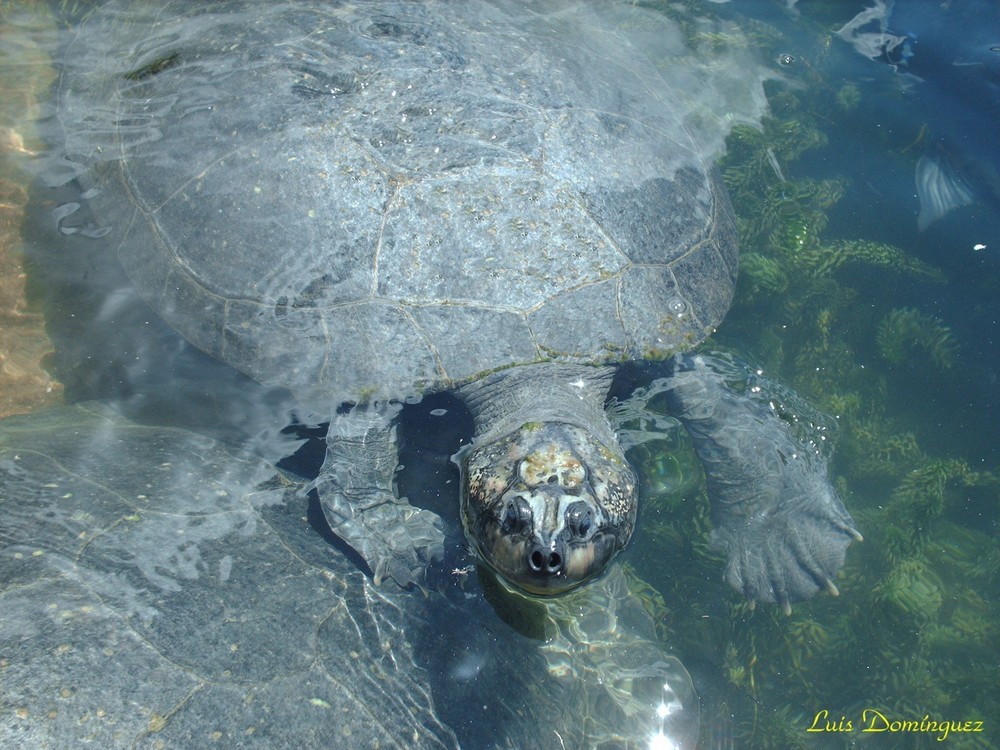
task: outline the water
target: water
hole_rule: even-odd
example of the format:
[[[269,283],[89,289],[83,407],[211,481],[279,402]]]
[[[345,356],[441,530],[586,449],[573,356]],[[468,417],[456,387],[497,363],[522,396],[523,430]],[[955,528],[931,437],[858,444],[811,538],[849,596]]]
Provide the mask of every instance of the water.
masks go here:
[[[931,732],[864,734],[873,717],[936,719],[958,716],[984,721],[985,732],[949,735],[947,742],[988,747],[996,702],[996,411],[997,256],[989,254],[1000,229],[995,176],[1000,154],[991,124],[996,120],[1000,19],[992,3],[914,4],[880,4],[885,12],[859,18],[865,4],[821,3],[785,10],[776,4],[734,5],[733,12],[757,12],[782,32],[766,32],[762,48],[786,70],[787,85],[769,89],[774,119],[761,139],[731,145],[728,177],[738,211],[745,219],[740,300],[717,335],[720,340],[752,354],[765,370],[836,417],[840,429],[833,464],[843,495],[867,540],[849,552],[838,599],[819,599],[802,606],[787,621],[773,615],[727,618],[709,628],[730,681],[743,687],[743,726],[755,726],[751,747],[847,746],[867,740],[894,747],[924,747],[937,742]],[[918,192],[918,179],[930,160],[960,186],[961,204],[921,228],[922,202],[932,203],[938,187]],[[835,31],[852,38],[873,33],[879,46],[906,35],[896,52],[869,59]],[[852,248],[866,258],[829,269],[840,251],[859,241],[892,245],[906,257],[857,243]],[[679,619],[674,637],[697,629],[701,613]],[[707,573],[695,567],[675,597]],[[759,172],[750,172],[744,163],[756,153]],[[803,734],[818,714],[820,732]]]
[[[0,115],[3,119],[0,141],[3,156],[0,169],[0,266],[0,293],[3,321],[0,348],[3,358],[0,373],[0,414],[17,413],[58,401],[62,388],[40,365],[40,360],[52,349],[43,332],[44,322],[42,316],[28,307],[25,297],[25,277],[22,260],[18,253],[18,235],[28,201],[27,176],[17,165],[18,160],[43,147],[30,124],[30,119],[36,117],[55,72],[51,64],[50,50],[54,33],[51,23],[40,22],[4,37],[2,50],[4,62],[0,87],[3,93]]]
[[[794,606],[790,617],[763,605],[752,612],[721,580],[722,559],[707,546],[710,519],[696,462],[682,430],[665,419],[662,445],[633,455],[648,488],[638,530],[625,558],[646,584],[659,635],[691,673],[704,703],[702,741],[706,747],[852,747],[865,741],[895,748],[939,746],[940,730],[927,722],[955,722],[947,741],[953,747],[991,747],[1000,717],[998,486],[997,272],[1000,267],[1000,150],[995,137],[1000,65],[1000,10],[991,2],[876,4],[867,17],[864,3],[737,3],[717,6],[750,33],[773,78],[767,85],[771,116],[760,130],[737,130],[730,136],[724,171],[741,224],[742,256],[738,299],[710,345],[734,351],[835,419],[831,474],[866,540],[850,547],[836,598],[824,595]],[[55,352],[46,360],[59,385],[44,380],[24,402],[29,409],[62,386],[67,401],[113,400],[128,417],[150,424],[183,426],[248,448],[272,462],[300,452],[284,464],[308,474],[322,459],[321,426],[286,391],[257,385],[186,344],[147,307],[99,245],[59,231],[50,216],[55,206],[82,203],[59,227],[88,227],[86,203],[71,184],[62,192],[35,190],[24,234],[32,250],[32,300],[45,319]],[[454,469],[447,459],[472,434],[468,418],[455,401],[444,398],[411,409],[402,481],[409,498],[456,521]],[[424,664],[444,675],[439,702],[461,703],[464,674],[527,626],[503,619],[484,606],[473,573],[469,578],[465,615],[484,626],[472,643],[444,656],[424,655]],[[38,31],[19,20],[2,33],[6,69],[22,63],[27,38],[55,42],[55,21]],[[441,709],[470,747],[485,736],[462,710]],[[38,332],[20,350],[23,361],[37,361],[48,345]],[[461,570],[469,561],[453,528],[447,564]],[[454,618],[433,625],[459,645],[462,625]],[[43,103],[34,119],[44,132],[52,113]],[[941,200],[950,196],[956,207],[942,213]],[[43,102],[46,77],[34,84]],[[492,727],[511,718],[501,710]]]

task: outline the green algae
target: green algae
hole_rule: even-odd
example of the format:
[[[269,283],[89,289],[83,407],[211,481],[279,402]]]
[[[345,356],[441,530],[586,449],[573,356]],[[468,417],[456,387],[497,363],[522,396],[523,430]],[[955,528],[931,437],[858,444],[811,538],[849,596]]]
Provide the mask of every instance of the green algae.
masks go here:
[[[890,396],[920,379],[966,370],[967,350],[955,328],[932,311],[918,308],[903,292],[905,284],[886,284],[877,299],[860,284],[869,273],[932,285],[948,282],[942,271],[881,237],[833,235],[829,215],[854,186],[842,177],[799,174],[802,157],[828,144],[826,130],[866,103],[858,86],[823,81],[820,73],[832,33],[819,32],[803,85],[768,84],[771,113],[760,129],[741,125],[732,130],[722,170],[736,212],[741,244],[740,273],[734,308],[710,343],[713,349],[732,347],[836,419],[839,429],[830,475],[866,540],[851,547],[836,585],[842,593],[795,604],[789,618],[773,607],[750,607],[720,579],[724,561],[711,545],[711,519],[703,481],[692,476],[675,437],[628,453],[639,474],[642,503],[636,538],[638,573],[661,593],[663,635],[694,673],[693,654],[712,663],[700,674],[709,718],[702,734],[719,736],[736,748],[844,747],[863,739],[861,713],[874,708],[892,719],[982,721],[987,729],[1000,726],[1000,669],[995,656],[1000,637],[1000,541],[993,530],[1000,501],[1000,471],[964,454],[965,446],[935,441],[935,423],[920,421],[920,405],[904,411]],[[916,748],[941,746],[932,732],[874,735],[887,747]],[[950,748],[991,747],[990,733],[966,731],[947,736]],[[830,722],[853,721],[852,730],[820,735],[806,731],[823,710]]]

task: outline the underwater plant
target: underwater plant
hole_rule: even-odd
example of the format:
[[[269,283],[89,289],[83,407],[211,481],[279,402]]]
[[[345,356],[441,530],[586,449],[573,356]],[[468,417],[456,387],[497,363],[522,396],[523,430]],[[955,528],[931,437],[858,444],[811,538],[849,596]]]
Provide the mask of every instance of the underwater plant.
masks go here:
[[[993,727],[1000,725],[1000,673],[995,644],[1000,642],[1000,541],[981,516],[991,513],[993,529],[1000,520],[1000,486],[995,469],[962,455],[962,445],[949,445],[950,455],[935,455],[926,449],[935,427],[895,407],[889,397],[911,383],[915,370],[955,371],[961,351],[959,338],[940,318],[915,308],[903,285],[885,285],[884,296],[867,305],[857,269],[878,268],[880,273],[928,285],[946,282],[941,271],[885,240],[859,236],[828,236],[829,214],[852,186],[838,173],[798,175],[802,156],[829,143],[825,130],[865,103],[861,88],[820,81],[822,56],[828,54],[830,32],[819,32],[807,85],[767,84],[771,114],[758,129],[743,125],[732,129],[722,170],[736,212],[741,244],[740,272],[735,306],[709,345],[740,353],[772,378],[786,383],[835,419],[838,428],[830,475],[866,540],[850,549],[839,581],[840,597],[821,596],[794,605],[790,618],[767,606],[752,611],[721,581],[719,555],[711,546],[711,522],[704,485],[695,471],[685,472],[683,437],[644,443],[628,455],[639,472],[643,501],[633,565],[662,594],[662,632],[667,644],[681,653],[707,698],[705,736],[739,748],[815,748],[818,736],[805,733],[820,708],[858,721],[863,708],[874,707],[898,718],[980,720]],[[940,747],[933,735],[896,734],[892,748]],[[965,733],[948,736],[950,748],[991,747],[989,735]],[[855,733],[821,739],[849,745],[860,737]],[[709,667],[698,671],[699,656]]]
[[[957,343],[950,329],[938,318],[910,307],[894,309],[885,316],[879,325],[876,339],[881,355],[894,364],[902,364],[911,354],[918,353],[928,357],[938,368],[947,369],[953,365],[957,348]]]

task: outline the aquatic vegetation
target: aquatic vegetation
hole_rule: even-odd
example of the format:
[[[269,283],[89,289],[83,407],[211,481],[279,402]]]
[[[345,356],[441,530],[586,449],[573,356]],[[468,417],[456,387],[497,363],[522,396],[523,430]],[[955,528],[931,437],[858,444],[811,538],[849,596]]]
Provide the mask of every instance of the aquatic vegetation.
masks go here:
[[[855,109],[860,104],[861,98],[861,93],[857,86],[851,83],[842,86],[837,93],[837,102],[841,109],[846,112]]]
[[[889,507],[889,512],[902,513],[923,523],[933,520],[942,514],[949,499],[949,490],[956,485],[966,488],[980,486],[997,487],[997,478],[991,473],[972,470],[966,462],[959,459],[936,459],[927,461],[919,468],[914,470],[906,475],[893,493]]]
[[[921,641],[929,651],[940,654],[948,653],[949,658],[969,658],[971,649],[975,649],[990,641],[996,642],[999,630],[995,619],[991,618],[990,605],[976,592],[966,589],[954,598],[954,611],[949,621],[945,623],[934,623],[921,631]]]
[[[717,672],[736,723],[729,730],[735,747],[768,748],[816,747],[805,730],[818,708],[849,714],[857,706],[877,705],[900,717],[984,718],[992,728],[1000,723],[1000,672],[995,660],[1000,631],[995,608],[1000,584],[1000,541],[963,515],[972,497],[996,498],[1000,484],[991,467],[970,462],[956,445],[954,455],[933,455],[926,449],[926,427],[905,423],[886,409],[887,394],[896,389],[907,368],[884,368],[876,353],[892,364],[956,369],[958,337],[939,319],[888,295],[877,308],[861,304],[849,274],[856,265],[882,269],[921,280],[944,281],[941,272],[898,247],[869,238],[828,236],[829,214],[852,186],[835,174],[803,178],[797,165],[803,154],[826,146],[825,124],[863,105],[861,90],[850,84],[791,90],[769,87],[772,114],[759,129],[739,125],[732,133],[724,173],[737,212],[742,246],[738,300],[715,344],[734,346],[837,418],[840,430],[831,473],[867,542],[852,547],[838,585],[843,594],[796,604],[789,618],[773,607],[750,608],[721,580],[722,558],[710,545],[712,525],[700,467],[688,443],[674,437],[636,446],[628,456],[641,475],[641,521],[633,549],[638,576],[626,568],[630,591],[656,620],[659,637],[689,663],[709,662]],[[700,45],[727,49],[732,39],[701,29],[691,30]],[[949,737],[949,747],[987,747],[982,736]],[[895,747],[937,746],[933,739],[901,737]]]
[[[651,617],[657,629],[657,636],[665,643],[669,643],[669,634],[666,629],[669,612],[663,596],[660,591],[639,576],[631,565],[625,564],[623,567],[624,577],[630,593],[641,605]]]
[[[902,364],[914,352],[927,356],[938,368],[949,369],[953,364],[958,346],[954,336],[949,328],[938,318],[908,307],[894,309],[884,317],[879,325],[876,339],[881,355],[894,364]]]
[[[805,152],[827,143],[827,137],[816,125],[813,117],[802,108],[800,100],[790,93],[772,88],[768,99],[773,114],[762,121],[760,129],[747,125],[738,125],[732,129],[728,143],[729,157],[723,173],[728,185],[736,189],[753,184],[771,184],[776,181],[785,182],[784,168],[796,160]],[[789,188],[803,189],[789,184]]]
[[[838,240],[813,250],[804,256],[803,260],[813,275],[818,277],[828,275],[849,262],[859,262],[925,276],[940,282],[945,280],[940,270],[908,255],[898,248],[882,243],[865,240]]]
[[[937,526],[934,536],[927,544],[926,555],[943,569],[958,570],[965,571],[994,586],[1000,583],[1000,548],[992,537],[979,530],[948,521],[943,519]],[[976,485],[995,491],[999,480],[994,473],[978,475]]]
[[[961,349],[958,337],[941,319],[913,307],[910,299],[895,299],[893,286],[874,304],[860,304],[857,269],[868,267],[926,284],[944,283],[943,273],[897,246],[865,236],[828,236],[828,215],[852,185],[835,175],[802,177],[797,173],[800,156],[827,143],[822,126],[865,104],[857,86],[768,87],[772,113],[760,129],[738,126],[730,135],[723,173],[736,211],[741,241],[740,275],[734,308],[710,344],[748,354],[769,376],[792,387],[835,418],[839,429],[830,474],[867,541],[852,547],[838,583],[841,597],[822,596],[794,605],[791,618],[764,606],[752,612],[721,580],[718,554],[709,545],[711,525],[703,486],[688,485],[682,493],[671,495],[673,467],[672,460],[650,454],[636,465],[652,473],[637,546],[651,552],[635,564],[669,604],[664,631],[678,653],[714,653],[727,711],[738,718],[726,731],[736,746],[754,748],[815,746],[805,731],[817,710],[827,708],[841,716],[874,705],[897,717],[983,719],[988,725],[1000,722],[1000,674],[994,653],[1000,630],[995,603],[1000,597],[1000,540],[965,520],[971,506],[996,507],[1000,489],[996,467],[980,465],[961,455],[935,455],[927,450],[935,425],[892,411],[890,395],[911,382],[914,371],[955,369]],[[933,736],[899,735],[894,748],[937,746]],[[947,739],[952,747],[988,747],[982,734],[953,735]]]
[[[643,517],[638,533],[644,542],[657,550],[656,570],[652,580],[668,601],[677,601],[683,596],[683,588],[691,582],[679,573],[689,570],[694,577],[706,576],[713,565],[716,578],[722,564],[722,557],[708,548],[712,525],[708,500],[704,494],[704,474],[689,442],[678,445],[673,440],[646,442],[628,452],[629,461],[637,470]],[[665,588],[662,581],[662,570],[672,570],[669,585]],[[648,579],[652,571],[643,569],[639,572]]]
[[[939,578],[925,563],[918,559],[909,559],[898,564],[875,588],[875,595],[878,601],[896,606],[910,617],[922,619],[926,618],[931,619],[937,615],[942,603],[943,595],[943,586]]]
[[[748,252],[743,254],[740,260],[740,275],[739,282],[744,299],[751,300],[759,299],[762,295],[767,296],[784,293],[788,286],[788,276],[780,263],[764,255],[757,253]]]

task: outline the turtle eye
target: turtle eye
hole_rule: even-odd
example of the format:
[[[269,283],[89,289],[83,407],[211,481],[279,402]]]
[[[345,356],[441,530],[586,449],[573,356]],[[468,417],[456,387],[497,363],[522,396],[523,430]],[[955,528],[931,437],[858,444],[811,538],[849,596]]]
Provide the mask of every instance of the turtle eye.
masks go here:
[[[594,518],[592,509],[582,502],[578,502],[570,505],[566,511],[566,520],[567,526],[574,535],[580,537],[586,537],[590,532],[594,524]]]
[[[531,511],[526,501],[520,497],[509,502],[503,512],[501,519],[501,531],[505,534],[517,533],[525,529],[528,525],[531,519]]]

